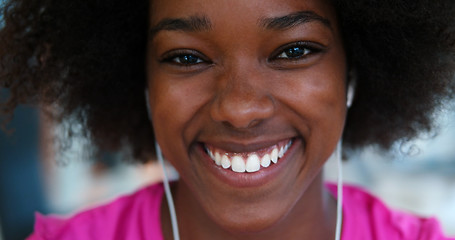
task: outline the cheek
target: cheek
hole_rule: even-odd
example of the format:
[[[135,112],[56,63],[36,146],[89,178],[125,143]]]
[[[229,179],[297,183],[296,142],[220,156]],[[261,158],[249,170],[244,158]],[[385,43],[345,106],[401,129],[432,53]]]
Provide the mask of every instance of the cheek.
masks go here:
[[[329,65],[324,64],[308,70],[304,70],[298,74],[293,74],[282,80],[283,84],[276,86],[279,100],[289,109],[293,112],[293,125],[304,135],[306,147],[306,154],[308,159],[317,159],[314,163],[320,165],[330,156],[342,134],[344,126],[346,114],[345,79],[345,70],[344,65]]]
[[[331,134],[340,135],[344,124],[346,112],[346,67],[343,54],[335,52],[335,54],[328,55],[326,60],[306,74],[308,80],[304,79],[294,88],[300,90],[302,112],[308,112],[308,116],[312,116],[312,124],[319,127],[321,131],[326,133],[328,138]],[[339,52],[341,48],[336,48]]]
[[[202,79],[194,79],[190,77],[183,79],[174,79],[164,74],[150,74],[148,83],[150,96],[151,117],[153,126],[155,131],[156,137],[161,146],[163,151],[170,161],[175,158],[178,159],[183,157],[187,152],[187,148],[190,144],[195,134],[187,134],[188,129],[196,129],[188,127],[203,107],[209,98],[208,93],[210,93],[208,84]]]
[[[333,45],[318,62],[308,68],[303,68],[296,71],[290,71],[277,75],[273,88],[277,89],[278,98],[289,105],[302,118],[317,125],[327,122],[332,122],[336,125],[344,125],[344,119],[346,112],[346,104],[345,87],[347,74],[346,69],[345,54],[340,41],[335,41]]]
[[[316,120],[338,121],[344,118],[346,108],[345,89],[345,80],[344,75],[345,71],[337,71],[337,73],[331,74],[326,71],[319,71],[313,69],[288,76],[285,76],[281,83],[276,86],[277,98],[286,105],[294,110],[299,116],[307,121],[312,122]]]

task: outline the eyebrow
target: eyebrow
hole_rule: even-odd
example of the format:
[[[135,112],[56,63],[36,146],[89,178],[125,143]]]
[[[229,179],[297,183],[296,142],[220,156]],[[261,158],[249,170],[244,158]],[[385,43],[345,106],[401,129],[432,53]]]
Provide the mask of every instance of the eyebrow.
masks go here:
[[[150,29],[151,38],[159,32],[163,30],[183,31],[190,32],[204,31],[208,31],[212,29],[212,25],[208,17],[204,16],[191,16],[187,18],[167,18],[163,19],[155,25]]]
[[[319,22],[323,24],[329,28],[331,28],[331,24],[329,20],[319,15],[312,11],[301,11],[278,17],[266,18],[259,20],[259,25],[266,29],[275,30],[285,30],[296,26],[302,24],[309,22],[315,21]]]
[[[186,18],[165,18],[160,21],[150,29],[150,38],[152,38],[159,32],[164,30],[173,31],[198,32],[199,31],[210,31],[212,28],[212,24],[207,16],[191,16]],[[320,22],[331,29],[331,24],[329,20],[319,15],[312,11],[301,11],[278,17],[264,18],[259,20],[259,26],[260,26],[266,29],[277,30],[285,30],[296,26],[302,24],[309,22],[316,21]]]

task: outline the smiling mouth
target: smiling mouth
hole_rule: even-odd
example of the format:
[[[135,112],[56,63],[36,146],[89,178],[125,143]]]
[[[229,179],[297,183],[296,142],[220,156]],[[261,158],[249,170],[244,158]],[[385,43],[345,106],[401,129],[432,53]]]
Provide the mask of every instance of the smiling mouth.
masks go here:
[[[267,168],[272,164],[276,164],[286,153],[293,143],[293,139],[287,139],[289,140],[282,141],[274,145],[251,152],[243,152],[239,153],[229,152],[219,148],[206,144],[204,146],[205,151],[209,157],[213,160],[215,164],[227,170],[231,170],[238,173],[251,173],[259,171],[262,169]]]

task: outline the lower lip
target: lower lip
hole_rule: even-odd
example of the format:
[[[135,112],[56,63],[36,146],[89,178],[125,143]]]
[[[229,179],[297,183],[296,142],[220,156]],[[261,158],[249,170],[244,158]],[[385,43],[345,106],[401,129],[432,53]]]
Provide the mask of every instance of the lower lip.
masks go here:
[[[235,172],[230,169],[225,169],[220,166],[216,165],[212,159],[207,155],[205,151],[201,145],[199,145],[199,154],[201,154],[205,160],[204,162],[209,172],[210,172],[221,181],[228,185],[238,188],[243,188],[256,187],[267,184],[269,182],[274,180],[280,173],[284,173],[284,168],[292,162],[288,160],[294,155],[295,151],[301,144],[301,139],[293,139],[293,142],[282,158],[280,158],[276,164],[272,163],[269,167],[265,168],[261,168],[259,171],[251,173],[246,172],[242,173]]]

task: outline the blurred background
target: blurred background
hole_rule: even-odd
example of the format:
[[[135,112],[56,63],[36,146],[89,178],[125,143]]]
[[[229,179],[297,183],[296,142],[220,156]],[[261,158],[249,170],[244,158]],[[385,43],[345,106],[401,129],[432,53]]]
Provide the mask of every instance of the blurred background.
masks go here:
[[[435,115],[436,123],[438,127],[433,133],[423,134],[419,138],[409,142],[396,143],[390,151],[385,152],[373,147],[368,148],[350,154],[343,165],[343,178],[345,183],[362,186],[370,192],[382,199],[389,207],[416,214],[425,217],[436,217],[440,222],[446,235],[455,237],[455,104],[453,103]],[[325,167],[325,176],[328,181],[336,181],[336,161],[332,157]]]
[[[75,212],[104,203],[124,194],[130,193],[146,185],[160,180],[162,175],[161,170],[155,163],[140,165],[129,163],[124,154],[104,154],[95,159],[90,156],[90,143],[82,137],[74,139],[74,143],[63,152],[56,151],[56,142],[50,137],[53,133],[65,138],[64,126],[54,124],[46,119],[43,114],[28,105],[17,108],[13,119],[7,128],[14,129],[14,133],[0,132],[0,240],[23,239],[32,232],[35,212],[69,215]],[[360,185],[381,198],[390,207],[425,216],[436,216],[441,222],[446,234],[455,236],[455,109],[452,105],[438,115],[439,128],[437,132],[423,136],[413,142],[399,143],[389,152],[382,152],[373,147],[349,154],[348,160],[344,162],[344,178],[346,183]],[[325,174],[328,181],[336,181],[336,164],[333,158],[326,165]]]

